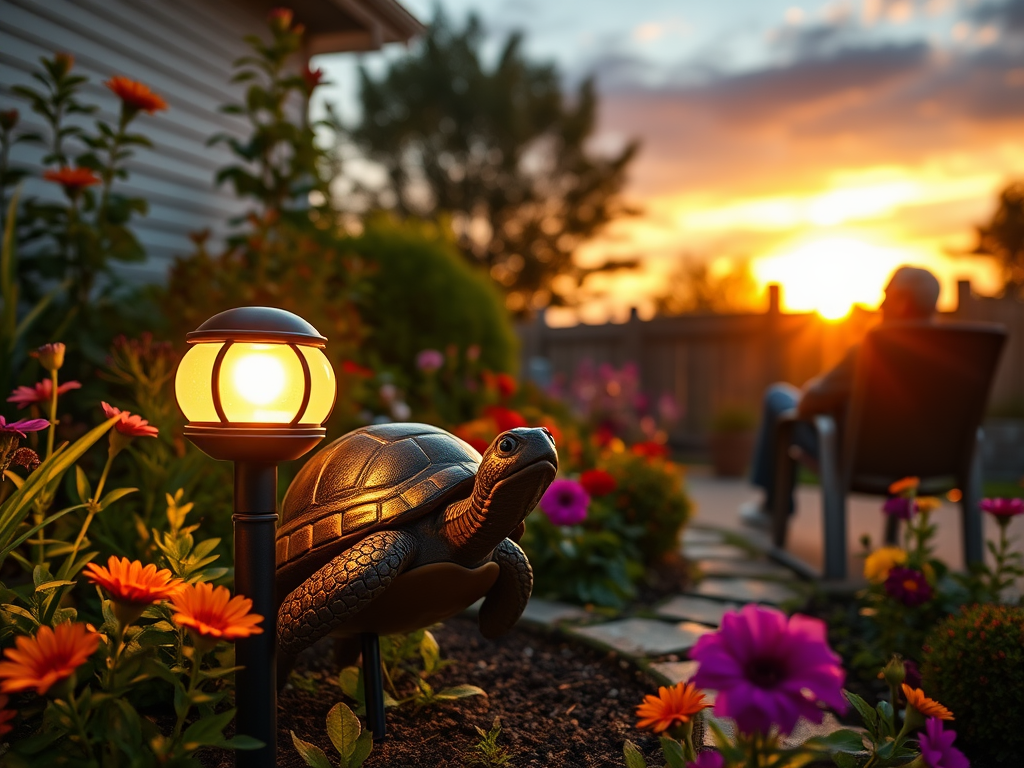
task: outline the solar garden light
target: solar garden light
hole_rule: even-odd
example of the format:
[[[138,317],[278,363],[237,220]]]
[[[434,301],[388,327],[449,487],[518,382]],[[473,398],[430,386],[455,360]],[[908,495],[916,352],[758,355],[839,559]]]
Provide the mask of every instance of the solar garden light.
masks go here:
[[[188,421],[183,434],[210,458],[234,462],[234,514],[235,592],[253,600],[253,611],[263,616],[262,633],[236,641],[236,660],[243,668],[236,674],[236,732],[259,739],[266,746],[256,751],[238,751],[235,764],[251,768],[276,766],[276,644],[275,553],[277,481],[277,463],[298,458],[314,447],[326,434],[323,424],[329,416],[336,398],[336,380],[331,366],[323,351],[326,341],[307,321],[285,310],[266,307],[240,307],[215,315],[185,337],[191,347],[180,363],[174,380],[178,406]]]

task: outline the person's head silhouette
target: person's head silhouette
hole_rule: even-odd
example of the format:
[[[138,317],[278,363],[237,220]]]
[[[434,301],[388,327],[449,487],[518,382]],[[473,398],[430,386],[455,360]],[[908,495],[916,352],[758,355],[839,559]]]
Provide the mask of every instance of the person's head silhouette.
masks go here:
[[[884,322],[908,320],[928,320],[934,316],[940,289],[939,283],[935,276],[928,270],[916,267],[902,266],[894,272],[885,289],[885,298],[881,306]]]

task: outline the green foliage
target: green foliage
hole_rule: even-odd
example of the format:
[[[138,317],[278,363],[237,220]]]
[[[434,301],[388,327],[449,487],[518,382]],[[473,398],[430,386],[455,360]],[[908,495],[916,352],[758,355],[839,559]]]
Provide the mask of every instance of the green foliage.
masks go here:
[[[449,214],[468,260],[483,265],[508,293],[509,308],[520,314],[565,301],[577,283],[590,271],[572,264],[573,251],[613,219],[630,211],[618,195],[638,146],[632,142],[612,157],[600,157],[585,148],[596,127],[597,97],[592,80],[583,81],[572,99],[563,94],[560,75],[552,65],[531,63],[523,54],[521,34],[509,34],[493,67],[488,67],[482,54],[483,30],[475,17],[456,30],[440,10],[410,56],[395,60],[377,80],[365,69],[359,74],[363,121],[351,133],[358,146],[387,171],[387,182],[382,189],[370,190],[368,205],[393,209],[404,216],[433,218]]]
[[[340,768],[359,768],[371,753],[372,747],[372,733],[363,730],[360,721],[349,707],[343,703],[338,703],[330,711],[326,720],[327,733],[340,758],[339,763]],[[291,730],[293,744],[307,765],[313,768],[334,768],[325,753],[317,746],[301,739]]]
[[[516,367],[517,340],[500,296],[486,276],[462,261],[454,245],[439,226],[413,222],[399,223],[382,216],[369,222],[362,234],[347,241],[346,246],[372,267],[363,314],[373,346],[373,365],[396,370],[400,386],[408,386],[423,377],[416,368],[416,355],[424,349],[444,350],[450,346],[463,351],[476,344],[480,349],[479,366],[494,371],[513,371]]]
[[[1024,182],[1017,181],[1007,185],[1000,193],[997,209],[988,223],[976,227],[977,241],[973,253],[997,258],[1001,268],[1005,295],[1010,296],[1020,296],[1024,286]]]
[[[507,748],[498,745],[497,741],[501,732],[501,722],[496,716],[489,731],[485,731],[477,726],[473,726],[482,739],[473,746],[473,754],[469,755],[466,761],[466,766],[478,766],[482,768],[499,768],[510,764],[511,758]]]
[[[1010,763],[1024,753],[1024,731],[1010,725],[1024,722],[1024,701],[1020,693],[1024,688],[1024,608],[1001,605],[975,605],[945,619],[927,637],[922,673],[924,690],[932,697],[940,701],[954,713],[956,720],[952,724],[958,734],[957,746],[976,758]]]

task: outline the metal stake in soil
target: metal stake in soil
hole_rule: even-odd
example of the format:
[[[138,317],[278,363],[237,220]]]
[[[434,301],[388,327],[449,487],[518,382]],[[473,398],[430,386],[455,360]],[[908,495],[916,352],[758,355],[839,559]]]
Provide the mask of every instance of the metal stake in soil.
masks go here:
[[[379,641],[377,633],[361,633],[365,701],[368,726],[372,734],[374,743],[383,743],[386,735],[385,730],[386,724]]]

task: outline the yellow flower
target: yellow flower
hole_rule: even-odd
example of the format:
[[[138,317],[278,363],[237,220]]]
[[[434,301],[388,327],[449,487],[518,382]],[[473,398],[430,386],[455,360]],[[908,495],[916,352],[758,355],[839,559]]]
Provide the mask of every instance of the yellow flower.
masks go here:
[[[929,513],[940,508],[942,503],[939,498],[932,496],[927,496],[923,497],[917,497],[916,502],[918,511],[922,513]]]
[[[881,548],[867,556],[864,563],[864,577],[869,581],[875,583],[881,583],[885,581],[893,567],[905,564],[907,560],[907,552],[898,547],[891,546]]]
[[[692,717],[710,705],[705,702],[705,694],[699,691],[693,683],[679,683],[670,688],[660,686],[658,696],[647,695],[643,703],[638,706],[636,712],[639,719],[637,728],[661,733],[676,725],[684,724],[690,721]]]

